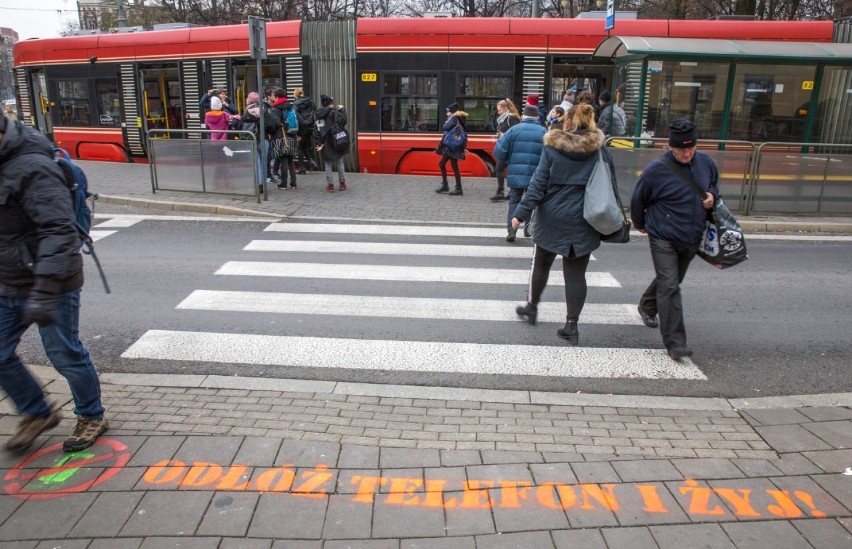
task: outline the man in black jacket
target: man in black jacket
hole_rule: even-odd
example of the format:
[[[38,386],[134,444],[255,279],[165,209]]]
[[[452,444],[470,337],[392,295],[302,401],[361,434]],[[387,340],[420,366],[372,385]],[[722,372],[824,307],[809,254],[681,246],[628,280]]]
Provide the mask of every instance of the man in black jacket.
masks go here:
[[[688,267],[697,252],[707,219],[707,211],[713,208],[718,192],[718,170],[712,157],[697,151],[696,125],[684,117],[671,123],[669,138],[669,151],[660,159],[653,161],[645,168],[636,185],[631,202],[631,215],[634,227],[649,238],[650,248],[656,276],[642,296],[639,305],[639,312],[646,326],[654,328],[659,326],[664,344],[670,357],[676,360],[693,355],[687,344],[683,315],[680,285],[684,278]],[[704,191],[703,198],[672,169],[681,170],[685,177],[692,177]]]
[[[22,417],[16,432],[6,443],[7,450],[22,450],[28,448],[40,434],[58,425],[59,417],[54,405],[47,402],[40,386],[16,354],[16,348],[23,334],[32,323],[36,323],[46,354],[53,365],[68,381],[75,404],[77,423],[73,433],[63,444],[65,451],[76,451],[90,447],[108,427],[102,403],[98,375],[78,335],[80,293],[84,280],[79,234],[76,229],[71,197],[61,169],[53,160],[50,144],[40,133],[0,116],[0,386],[13,401]]]

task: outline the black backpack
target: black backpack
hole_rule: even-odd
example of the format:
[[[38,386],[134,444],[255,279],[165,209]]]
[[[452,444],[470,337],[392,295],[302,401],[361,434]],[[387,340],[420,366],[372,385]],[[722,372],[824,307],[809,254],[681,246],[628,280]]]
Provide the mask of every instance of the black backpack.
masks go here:
[[[348,152],[351,142],[349,134],[347,130],[339,125],[335,124],[330,131],[332,144],[335,151],[341,154]]]

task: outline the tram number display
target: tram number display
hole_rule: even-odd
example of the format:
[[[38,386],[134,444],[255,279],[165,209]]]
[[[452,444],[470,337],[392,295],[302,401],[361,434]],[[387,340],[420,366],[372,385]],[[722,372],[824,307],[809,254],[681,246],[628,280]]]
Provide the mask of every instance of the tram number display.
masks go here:
[[[376,82],[377,80],[377,74],[375,73],[362,73],[361,76],[361,81],[364,82]]]
[[[814,87],[814,81],[803,81],[802,84],[802,89],[805,90],[812,90]]]

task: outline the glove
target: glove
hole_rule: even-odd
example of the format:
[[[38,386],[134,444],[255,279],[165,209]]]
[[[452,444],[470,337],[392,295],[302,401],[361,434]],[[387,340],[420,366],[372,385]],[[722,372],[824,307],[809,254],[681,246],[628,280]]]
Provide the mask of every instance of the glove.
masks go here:
[[[57,315],[58,295],[50,294],[39,291],[33,291],[27,300],[22,316],[22,322],[28,326],[34,322],[41,327],[51,326],[57,323]]]

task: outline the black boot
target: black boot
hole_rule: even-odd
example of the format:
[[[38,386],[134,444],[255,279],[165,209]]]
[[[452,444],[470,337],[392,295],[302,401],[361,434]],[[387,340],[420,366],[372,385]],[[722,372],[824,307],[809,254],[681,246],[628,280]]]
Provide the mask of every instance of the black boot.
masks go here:
[[[454,190],[449,192],[448,194],[452,196],[459,196],[463,195],[462,186],[457,184],[454,189]]]
[[[436,189],[436,193],[442,194],[447,193],[449,193],[449,187],[447,182],[443,182],[440,187]]]
[[[537,320],[537,305],[532,303],[527,303],[525,306],[516,308],[516,313],[519,317],[526,318],[527,322],[531,325],[535,325]]]
[[[570,345],[578,345],[579,335],[577,324],[577,320],[566,320],[565,326],[557,331],[557,335],[561,338],[567,340]]]

